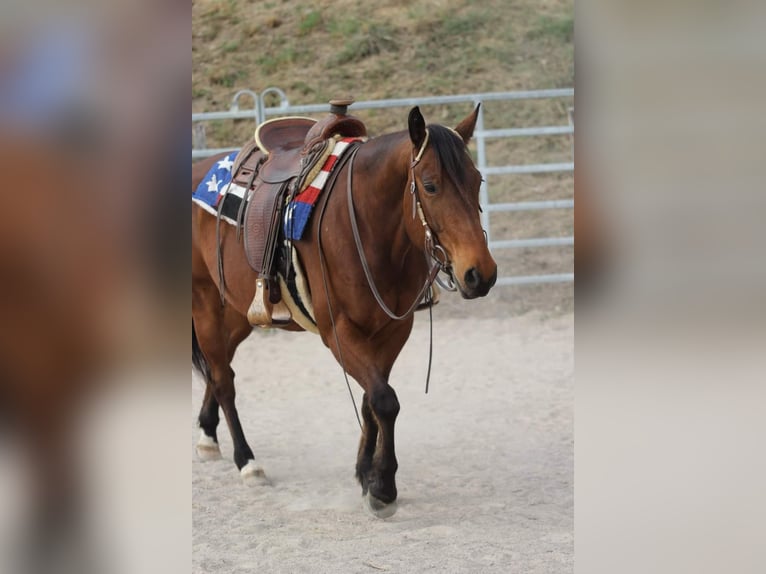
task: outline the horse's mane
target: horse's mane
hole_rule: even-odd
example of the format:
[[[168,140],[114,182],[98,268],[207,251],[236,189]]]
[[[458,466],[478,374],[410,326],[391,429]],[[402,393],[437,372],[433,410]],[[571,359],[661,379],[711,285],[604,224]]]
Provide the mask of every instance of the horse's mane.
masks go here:
[[[465,161],[467,153],[467,149],[461,138],[452,130],[444,126],[436,124],[432,124],[427,127],[430,133],[429,140],[434,149],[443,169],[446,171],[447,175],[452,181],[461,191],[465,191],[466,176]]]

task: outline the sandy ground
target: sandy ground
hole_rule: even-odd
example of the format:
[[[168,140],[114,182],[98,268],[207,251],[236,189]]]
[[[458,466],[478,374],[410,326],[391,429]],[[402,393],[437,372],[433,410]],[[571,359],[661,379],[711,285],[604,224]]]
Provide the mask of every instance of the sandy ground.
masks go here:
[[[390,520],[373,519],[363,507],[360,489],[353,476],[359,430],[340,368],[316,335],[258,331],[242,345],[233,366],[237,374],[237,402],[246,435],[272,486],[249,486],[242,481],[233,463],[230,436],[222,420],[220,432],[223,460],[199,462],[193,449],[199,434],[195,419],[202,399],[203,383],[195,374],[192,381],[191,445],[193,492],[193,572],[364,573],[384,572],[555,573],[573,571],[573,314],[546,317],[533,313],[515,317],[470,319],[443,317],[435,308],[435,355],[430,394],[424,395],[428,342],[427,314],[419,314],[413,333],[390,378],[402,405],[397,427],[399,510]],[[353,381],[356,400],[362,395]]]

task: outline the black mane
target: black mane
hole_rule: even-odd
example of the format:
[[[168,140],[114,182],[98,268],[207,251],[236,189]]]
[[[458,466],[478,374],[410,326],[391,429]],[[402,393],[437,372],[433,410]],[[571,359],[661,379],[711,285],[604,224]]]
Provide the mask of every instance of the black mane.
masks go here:
[[[436,154],[439,159],[441,166],[458,189],[464,190],[466,181],[466,155],[468,155],[468,150],[462,139],[452,130],[439,124],[433,124],[428,126],[429,134],[429,142],[434,148]]]

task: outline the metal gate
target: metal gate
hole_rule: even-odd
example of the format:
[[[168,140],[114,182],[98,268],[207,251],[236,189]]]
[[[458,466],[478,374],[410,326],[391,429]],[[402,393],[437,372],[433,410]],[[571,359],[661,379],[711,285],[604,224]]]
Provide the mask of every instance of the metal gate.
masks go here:
[[[515,165],[489,165],[487,140],[506,138],[565,136],[574,137],[573,111],[574,89],[561,89],[509,92],[496,92],[443,96],[394,99],[354,102],[353,107],[354,112],[359,110],[404,107],[419,105],[443,105],[467,103],[477,104],[492,101],[511,101],[561,99],[568,103],[568,121],[566,125],[495,129],[485,129],[484,105],[482,105],[474,134],[477,154],[477,166],[484,179],[480,192],[483,226],[487,231],[490,248],[494,255],[503,250],[562,246],[573,247],[574,236],[497,239],[493,238],[491,215],[498,212],[509,212],[572,209],[575,201],[571,198],[536,201],[490,202],[489,176],[511,176],[523,174],[548,174],[574,171],[573,152],[567,161]],[[220,152],[236,150],[239,146],[211,149],[206,147],[204,122],[219,120],[250,119],[256,125],[273,116],[319,113],[327,112],[328,104],[291,105],[285,93],[278,88],[271,87],[258,94],[251,90],[240,90],[234,96],[229,111],[192,113],[193,135],[192,159],[203,158]],[[497,285],[510,285],[573,282],[574,278],[573,264],[560,272],[498,277]],[[252,99],[253,107],[241,110],[239,101],[245,98]],[[266,100],[276,98],[279,103],[275,106],[266,106]]]

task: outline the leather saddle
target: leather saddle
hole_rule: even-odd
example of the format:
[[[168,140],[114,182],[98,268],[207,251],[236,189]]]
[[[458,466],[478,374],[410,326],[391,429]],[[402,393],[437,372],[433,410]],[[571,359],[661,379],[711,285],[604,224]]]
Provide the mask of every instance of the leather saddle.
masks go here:
[[[270,120],[258,126],[254,139],[245,146],[235,160],[233,182],[248,190],[243,222],[245,252],[249,263],[258,275],[255,297],[248,312],[248,319],[252,325],[266,326],[290,322],[290,313],[282,301],[276,274],[275,258],[279,241],[283,206],[301,189],[304,182],[311,181],[321,168],[334,146],[333,136],[352,137],[366,137],[367,131],[362,121],[346,113],[353,99],[335,99],[330,101],[330,114],[319,120],[301,117],[289,117]]]

